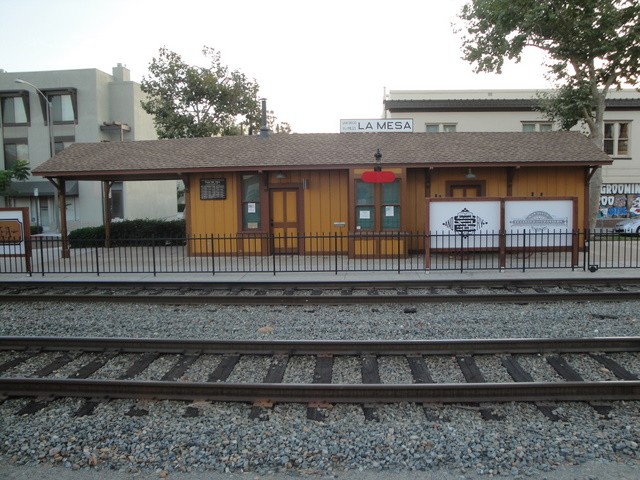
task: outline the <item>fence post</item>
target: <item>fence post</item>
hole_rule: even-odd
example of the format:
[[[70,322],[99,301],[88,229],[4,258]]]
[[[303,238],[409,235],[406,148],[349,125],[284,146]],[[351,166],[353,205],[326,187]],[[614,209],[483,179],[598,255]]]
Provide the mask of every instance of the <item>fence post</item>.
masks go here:
[[[40,258],[42,271],[42,275],[44,278],[45,273],[45,269],[44,264],[45,266],[44,259],[44,237],[41,237],[40,246]]]
[[[98,277],[100,275],[99,258],[98,248],[98,244],[96,241],[95,248],[96,267],[96,273]]]
[[[334,250],[335,270],[335,275],[339,274],[338,273],[338,249],[337,232],[334,232]]]
[[[523,229],[522,234],[523,232],[522,253],[522,261],[523,259],[522,271],[525,272],[526,268],[526,241],[527,231]]]
[[[156,268],[155,249],[155,236],[156,235],[152,236],[152,258],[153,274],[154,278],[156,275]]]
[[[276,262],[275,253],[276,245],[275,240],[276,242],[276,236],[275,234],[271,234],[272,242],[271,241],[272,248],[272,252],[273,272],[274,277],[276,274]]]
[[[216,273],[215,265],[214,246],[214,238],[213,234],[214,233],[210,234],[211,247],[211,251],[212,271],[212,275],[215,275]]]

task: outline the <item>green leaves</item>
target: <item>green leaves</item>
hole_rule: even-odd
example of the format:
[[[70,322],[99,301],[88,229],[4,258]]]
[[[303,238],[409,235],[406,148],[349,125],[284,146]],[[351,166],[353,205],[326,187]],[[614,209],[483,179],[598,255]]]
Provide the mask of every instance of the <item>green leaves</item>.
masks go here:
[[[18,160],[15,164],[13,168],[8,170],[0,170],[0,192],[6,192],[10,185],[10,183],[13,179],[21,181],[29,179],[30,175],[30,166],[29,162],[22,160]]]
[[[245,128],[259,128],[260,108],[257,97],[259,85],[238,71],[230,71],[227,66],[222,65],[219,52],[209,47],[203,47],[203,55],[209,59],[209,67],[192,66],[185,63],[179,55],[165,48],[160,48],[158,57],[154,57],[149,66],[149,76],[142,79],[141,88],[150,97],[141,103],[143,108],[147,113],[154,115],[157,133],[160,138],[202,137],[240,133]]]
[[[463,58],[473,64],[477,72],[501,72],[505,59],[519,60],[524,49],[531,46],[547,52],[549,76],[560,85],[558,96],[545,98],[544,110],[564,127],[575,124],[579,114],[587,122],[593,137],[598,136],[593,129],[601,128],[600,121],[605,98],[610,88],[625,84],[636,85],[640,71],[640,3],[636,0],[473,0],[461,10],[460,19],[464,21],[467,35],[463,38]]]

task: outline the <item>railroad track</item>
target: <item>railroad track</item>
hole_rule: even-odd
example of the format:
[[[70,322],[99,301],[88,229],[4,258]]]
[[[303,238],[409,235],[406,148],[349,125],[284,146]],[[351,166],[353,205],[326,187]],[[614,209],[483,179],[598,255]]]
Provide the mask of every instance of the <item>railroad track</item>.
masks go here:
[[[207,341],[91,338],[0,337],[0,397],[35,397],[17,414],[32,413],[58,397],[80,397],[88,399],[77,414],[88,414],[100,402],[121,398],[253,402],[252,415],[260,416],[274,404],[285,402],[308,403],[308,418],[322,420],[324,411],[334,403],[362,404],[366,415],[375,418],[375,405],[382,403],[415,402],[428,406],[437,403],[488,403],[521,401],[534,402],[545,415],[557,420],[557,416],[546,401],[590,401],[595,408],[607,409],[606,401],[640,400],[640,337],[616,338],[403,341]],[[386,371],[389,367],[395,371],[391,376]]]
[[[181,282],[52,282],[46,281],[0,282],[0,302],[30,302],[39,301],[182,304],[261,305],[341,304],[368,303],[438,303],[454,301],[472,303],[517,303],[571,301],[632,301],[640,299],[640,279],[628,278],[611,281],[593,279],[515,280],[473,280],[378,282],[214,282],[185,283]]]

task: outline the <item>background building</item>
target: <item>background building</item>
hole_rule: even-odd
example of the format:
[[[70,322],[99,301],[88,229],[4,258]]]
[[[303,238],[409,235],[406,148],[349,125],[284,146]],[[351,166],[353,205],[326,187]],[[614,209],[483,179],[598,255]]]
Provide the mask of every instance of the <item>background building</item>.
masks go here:
[[[96,69],[30,72],[0,72],[0,137],[3,147],[0,151],[0,168],[8,169],[18,160],[28,161],[32,170],[51,157],[51,143],[58,153],[73,143],[94,142],[122,142],[157,139],[152,117],[141,108],[140,102],[144,95],[138,84],[130,80],[130,71],[119,63],[110,75]],[[131,219],[138,218],[176,218],[176,181],[154,181],[150,182],[114,182],[111,186],[111,218]],[[59,227],[55,188],[48,180],[36,177],[26,181],[13,183],[4,196],[5,206],[29,207],[32,225],[41,226],[45,232],[55,232]],[[68,227],[72,230],[79,227],[101,225],[103,221],[102,197],[104,190],[98,181],[76,181],[67,183],[65,198]],[[48,124],[48,107],[43,95],[50,101],[52,124]]]
[[[388,118],[413,118],[414,132],[541,132],[557,130],[558,126],[549,121],[539,112],[535,110],[537,103],[537,90],[461,90],[439,91],[417,90],[392,90],[385,94],[383,117]],[[599,215],[602,226],[611,226],[618,218],[631,217],[640,217],[640,92],[633,90],[610,91],[606,105],[604,132],[604,150],[614,161],[612,165],[604,166]],[[577,126],[576,130],[587,132],[586,126]]]

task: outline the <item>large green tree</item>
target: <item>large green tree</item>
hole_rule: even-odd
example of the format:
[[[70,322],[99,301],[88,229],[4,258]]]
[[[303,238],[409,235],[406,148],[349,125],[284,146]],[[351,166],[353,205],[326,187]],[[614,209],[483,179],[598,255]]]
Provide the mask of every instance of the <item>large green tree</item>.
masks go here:
[[[501,72],[506,59],[520,61],[523,51],[530,46],[546,52],[548,77],[555,82],[555,93],[546,95],[541,100],[541,110],[567,130],[582,121],[588,126],[590,137],[602,149],[603,143],[605,100],[610,90],[625,85],[636,85],[640,72],[640,3],[636,0],[473,0],[463,7],[460,17],[465,23],[466,34],[463,40],[463,58],[475,65],[476,72]],[[599,198],[601,175],[599,170],[593,177],[591,195],[595,206]],[[592,207],[592,224],[597,210]]]
[[[210,62],[208,67],[191,66],[184,62],[180,55],[165,48],[161,48],[157,57],[153,58],[149,66],[149,75],[142,78],[141,88],[148,96],[148,100],[142,102],[143,110],[154,116],[157,133],[160,138],[206,137],[210,136],[239,134],[259,128],[261,116],[258,95],[259,85],[237,70],[230,71],[228,67],[221,63],[220,53],[209,47],[203,47],[203,54]]]

